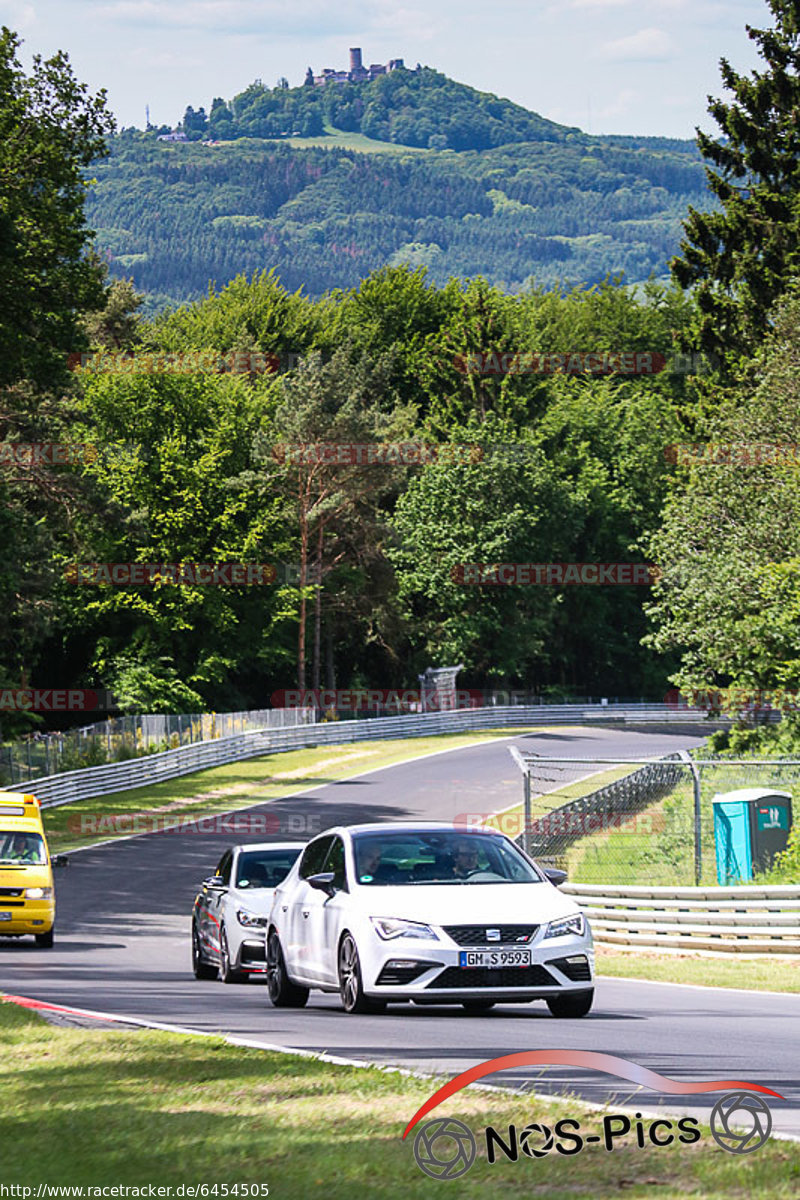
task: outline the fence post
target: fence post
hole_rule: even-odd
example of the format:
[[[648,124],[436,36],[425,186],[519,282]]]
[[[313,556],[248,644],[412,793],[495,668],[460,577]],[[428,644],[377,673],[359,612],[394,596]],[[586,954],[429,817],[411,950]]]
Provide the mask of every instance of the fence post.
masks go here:
[[[524,775],[524,847],[526,854],[531,855],[531,787],[530,774],[526,767]]]
[[[694,809],[694,868],[695,886],[700,886],[702,867],[701,822],[701,789],[699,769],[686,750],[680,750],[678,755],[690,768],[693,777]]]

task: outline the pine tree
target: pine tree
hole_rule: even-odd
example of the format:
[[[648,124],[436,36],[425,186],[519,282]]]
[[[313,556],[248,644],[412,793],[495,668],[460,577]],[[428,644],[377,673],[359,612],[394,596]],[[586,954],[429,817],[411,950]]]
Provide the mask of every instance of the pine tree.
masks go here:
[[[670,268],[681,287],[695,286],[699,312],[695,334],[700,348],[730,361],[751,351],[768,333],[773,306],[800,270],[800,0],[766,0],[776,22],[774,29],[762,30],[746,27],[749,38],[756,43],[768,69],[740,76],[724,57],[719,64],[723,83],[733,97],[730,103],[710,97],[708,110],[723,134],[717,139],[697,129],[699,149],[708,163],[706,174],[711,192],[721,202],[718,211],[700,212],[691,207],[684,225],[683,256],[674,258]]]

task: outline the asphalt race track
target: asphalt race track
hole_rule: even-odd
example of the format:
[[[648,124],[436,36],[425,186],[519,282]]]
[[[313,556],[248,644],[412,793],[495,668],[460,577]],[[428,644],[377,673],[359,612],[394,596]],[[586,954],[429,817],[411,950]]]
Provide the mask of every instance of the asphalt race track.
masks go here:
[[[768,1086],[785,1095],[785,1102],[768,1098],[776,1131],[800,1137],[800,996],[600,979],[591,1015],[575,1021],[553,1019],[544,1004],[501,1006],[481,1017],[468,1016],[459,1008],[390,1007],[383,1016],[345,1016],[336,997],[314,992],[306,1010],[273,1010],[262,982],[237,986],[195,981],[190,970],[189,921],[196,886],[212,869],[231,836],[184,834],[147,834],[73,854],[70,869],[57,873],[58,921],[55,949],[39,951],[31,942],[0,940],[0,990],[41,1000],[239,1036],[270,1044],[324,1051],[350,1058],[454,1074],[482,1060],[526,1050],[589,1049],[617,1055],[671,1077],[688,1080],[739,1079]],[[437,755],[303,793],[250,811],[278,814],[284,828],[301,819],[312,833],[334,824],[383,819],[451,819],[463,813],[500,810],[519,801],[522,783],[507,749],[512,744],[546,755],[650,756],[698,745],[701,738],[686,731],[604,729],[541,732]],[[592,1101],[707,1115],[720,1093],[661,1101],[662,1097],[592,1071],[551,1067],[506,1072],[487,1081],[507,1086],[576,1093]],[[543,768],[542,791],[570,776]],[[569,774],[579,776],[593,769],[584,765]]]

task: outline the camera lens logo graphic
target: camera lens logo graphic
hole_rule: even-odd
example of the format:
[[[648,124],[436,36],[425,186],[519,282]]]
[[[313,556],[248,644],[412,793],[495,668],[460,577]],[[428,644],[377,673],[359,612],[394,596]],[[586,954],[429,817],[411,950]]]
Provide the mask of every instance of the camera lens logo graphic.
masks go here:
[[[528,1157],[540,1158],[546,1156],[552,1148],[554,1140],[552,1130],[546,1125],[533,1123],[524,1128],[520,1136],[520,1144],[523,1151]]]
[[[419,1168],[430,1177],[438,1179],[455,1179],[465,1174],[473,1164],[476,1154],[475,1139],[470,1129],[462,1122],[449,1118],[440,1118],[426,1123],[416,1135],[413,1150]]]
[[[769,1138],[772,1126],[772,1117],[766,1102],[758,1095],[743,1091],[727,1093],[712,1109],[710,1124],[713,1137],[722,1148],[734,1154],[747,1154],[759,1149]]]

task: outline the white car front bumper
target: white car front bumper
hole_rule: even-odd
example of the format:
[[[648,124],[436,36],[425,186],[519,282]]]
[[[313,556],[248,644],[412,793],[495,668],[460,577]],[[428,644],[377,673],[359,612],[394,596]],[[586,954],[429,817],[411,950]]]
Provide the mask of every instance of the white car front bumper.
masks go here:
[[[364,930],[359,945],[364,993],[375,998],[438,1003],[482,999],[524,1002],[560,994],[586,991],[594,986],[594,953],[591,933],[587,922],[584,934],[545,938],[541,927],[528,945],[521,947],[514,943],[489,944],[486,940],[459,944],[440,928],[435,928],[439,940],[399,937],[385,942],[372,930]],[[480,966],[464,965],[464,956],[473,951],[513,951],[519,949],[530,951],[530,965]]]

